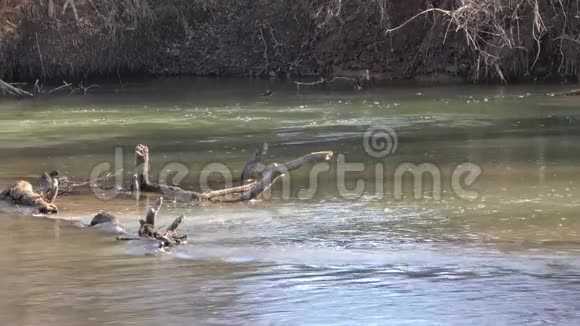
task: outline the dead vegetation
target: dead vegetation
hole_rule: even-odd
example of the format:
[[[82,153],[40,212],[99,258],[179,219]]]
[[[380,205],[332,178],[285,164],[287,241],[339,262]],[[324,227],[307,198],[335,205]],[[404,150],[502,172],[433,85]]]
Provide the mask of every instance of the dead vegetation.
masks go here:
[[[408,78],[420,75],[442,73],[476,81],[504,81],[532,79],[575,79],[578,73],[578,56],[580,45],[579,0],[371,0],[317,0],[279,1],[175,0],[163,1],[141,0],[0,0],[0,77],[5,80],[80,81],[92,76],[120,77],[127,74],[144,73],[158,75],[184,74],[277,77],[298,79],[305,76],[324,81],[352,78],[355,85],[370,83],[374,80]]]

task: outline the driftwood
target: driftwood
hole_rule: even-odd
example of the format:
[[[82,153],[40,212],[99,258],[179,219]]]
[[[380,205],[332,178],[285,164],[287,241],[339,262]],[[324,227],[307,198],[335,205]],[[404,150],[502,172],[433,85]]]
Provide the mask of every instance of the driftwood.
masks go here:
[[[20,181],[9,188],[0,192],[0,199],[9,201],[16,205],[19,205],[31,207],[38,209],[38,212],[42,214],[53,214],[58,213],[58,209],[54,204],[50,202],[41,194],[34,192],[32,185],[26,181]]]
[[[53,171],[49,173],[44,172],[40,180],[40,184],[43,195],[47,202],[52,203],[55,199],[59,192],[59,178],[58,180],[59,172],[57,171]]]
[[[242,182],[246,182],[247,180],[251,180],[258,163],[260,163],[265,155],[267,154],[268,150],[268,144],[264,143],[261,147],[256,149],[256,150],[250,157],[243,170],[241,177]]]
[[[139,192],[139,191],[163,194],[164,195],[180,201],[185,201],[189,202],[201,199],[202,195],[196,192],[184,190],[178,187],[157,184],[150,182],[149,173],[150,168],[149,155],[149,148],[146,146],[141,144],[136,146],[135,166],[135,170],[131,187],[133,192]]]
[[[0,90],[5,94],[17,96],[24,96],[24,95],[28,96],[33,97],[34,95],[20,88],[19,88],[13,84],[8,83],[0,79]]]
[[[300,168],[305,164],[331,160],[334,152],[328,151],[311,153],[292,161],[282,164],[272,164],[268,166],[262,171],[257,179],[236,187],[202,193],[186,190],[175,186],[161,185],[151,182],[149,176],[150,166],[148,146],[140,144],[136,148],[135,171],[133,176],[131,188],[134,192],[139,191],[158,193],[176,200],[189,202],[194,201],[227,202],[234,202],[249,201],[257,198],[274,184],[278,178],[292,171]],[[242,174],[243,182],[248,181],[243,179],[251,175],[267,151],[267,143],[256,151],[250,158]]]
[[[182,222],[184,218],[183,216],[176,218],[168,228],[164,232],[160,232],[160,228],[155,228],[155,219],[163,203],[162,197],[159,197],[147,210],[145,220],[140,220],[140,227],[138,233],[138,237],[117,237],[117,240],[127,241],[136,240],[154,240],[159,242],[159,248],[171,248],[183,243],[187,240],[187,235],[180,235],[176,230]],[[111,216],[113,215],[107,214]]]
[[[299,169],[305,164],[331,160],[334,152],[328,151],[323,152],[317,152],[308,154],[302,157],[286,163],[284,164],[279,164],[275,163],[268,166],[261,172],[260,178],[241,191],[229,193],[230,196],[226,198],[221,198],[213,197],[207,198],[211,201],[226,202],[240,202],[252,200],[257,198],[272,186],[277,180],[279,178],[290,172]]]
[[[58,195],[67,194],[71,193],[76,190],[76,189],[93,185],[100,181],[104,181],[109,179],[115,177],[123,172],[123,168],[113,173],[108,173],[101,177],[86,181],[81,181],[77,183],[73,183],[68,177],[63,177],[57,176],[59,189],[58,190]],[[59,173],[54,171],[54,172]]]

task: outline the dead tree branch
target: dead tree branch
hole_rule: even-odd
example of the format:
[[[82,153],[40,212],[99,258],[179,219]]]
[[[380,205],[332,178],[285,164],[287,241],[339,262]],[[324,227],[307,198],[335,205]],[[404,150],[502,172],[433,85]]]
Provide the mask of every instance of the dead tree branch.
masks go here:
[[[261,147],[256,149],[254,153],[249,158],[243,170],[241,177],[242,182],[246,182],[248,180],[252,179],[252,175],[254,172],[258,164],[262,161],[263,157],[267,154],[268,150],[268,144],[264,143]]]
[[[127,241],[136,240],[154,240],[159,242],[159,248],[164,249],[174,247],[185,242],[187,239],[187,235],[180,235],[176,230],[183,221],[184,216],[180,216],[174,220],[164,233],[159,232],[162,227],[157,229],[155,227],[155,221],[163,203],[163,199],[160,197],[147,209],[145,221],[144,219],[139,220],[140,226],[138,233],[138,237],[117,237],[117,240]],[[103,216],[102,220],[108,222],[111,220],[118,220],[110,214],[107,216]]]
[[[272,164],[267,167],[260,173],[260,177],[255,181],[241,186],[206,192],[202,194],[193,191],[185,190],[179,187],[173,186],[161,185],[151,182],[149,178],[150,163],[149,160],[149,148],[141,144],[136,146],[135,170],[132,191],[136,190],[161,194],[172,199],[186,202],[199,201],[224,202],[236,202],[253,200],[257,198],[266,190],[273,185],[278,178],[309,163],[331,160],[333,152],[328,151],[308,154],[300,158],[284,164]],[[263,153],[265,149],[263,146],[259,153]],[[248,170],[256,169],[250,167]]]
[[[0,90],[2,90],[3,94],[5,94],[17,96],[28,96],[33,97],[34,95],[33,94],[22,89],[17,87],[13,84],[8,83],[0,79]]]

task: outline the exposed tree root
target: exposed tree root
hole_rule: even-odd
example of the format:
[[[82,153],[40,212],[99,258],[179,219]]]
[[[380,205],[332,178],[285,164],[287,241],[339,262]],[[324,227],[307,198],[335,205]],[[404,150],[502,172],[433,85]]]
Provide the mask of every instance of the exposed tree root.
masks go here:
[[[448,26],[443,41],[444,43],[451,26],[455,27],[454,33],[463,34],[467,47],[473,51],[475,64],[473,80],[478,80],[481,72],[487,75],[491,72],[495,73],[495,79],[507,83],[507,77],[503,65],[514,65],[514,59],[523,54],[534,59],[526,62],[522,72],[526,75],[537,64],[542,47],[541,38],[548,32],[541,14],[538,0],[455,0],[454,10],[447,10],[434,7],[421,11],[396,27],[387,29],[385,33],[392,33],[404,27],[417,19],[430,13],[443,15],[444,21]],[[520,26],[526,21],[530,22],[529,26]],[[563,8],[562,13],[565,18],[567,13]]]

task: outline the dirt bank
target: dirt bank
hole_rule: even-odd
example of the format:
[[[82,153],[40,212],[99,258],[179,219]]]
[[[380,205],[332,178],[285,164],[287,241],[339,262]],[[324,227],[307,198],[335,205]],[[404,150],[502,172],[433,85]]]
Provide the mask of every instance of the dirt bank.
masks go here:
[[[576,38],[580,31],[577,15],[580,10],[576,1],[525,0],[521,1],[507,0],[284,0],[275,1],[255,0],[234,1],[224,0],[73,0],[0,0],[0,78],[11,81],[34,80],[70,81],[81,80],[94,76],[111,77],[142,73],[154,75],[243,76],[294,78],[309,76],[329,78],[340,76],[362,81],[415,78],[433,80],[500,81],[515,81],[539,79],[577,79],[579,44]]]

